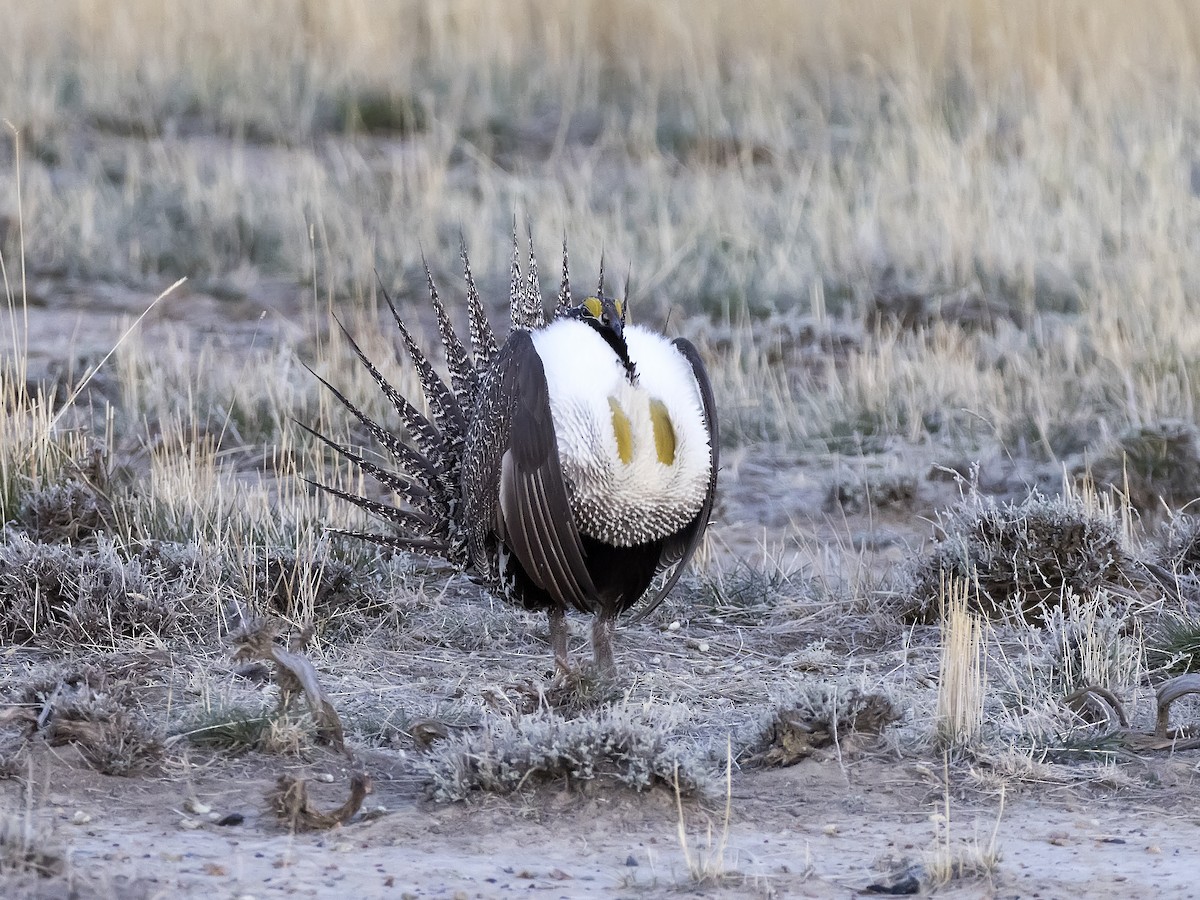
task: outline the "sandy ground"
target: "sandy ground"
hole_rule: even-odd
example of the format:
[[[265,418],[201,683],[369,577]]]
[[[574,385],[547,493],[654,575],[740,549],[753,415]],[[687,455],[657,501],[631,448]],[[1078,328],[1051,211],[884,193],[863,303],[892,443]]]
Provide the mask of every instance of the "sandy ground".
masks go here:
[[[900,882],[933,844],[933,816],[942,814],[944,797],[937,774],[919,764],[865,758],[810,761],[788,769],[734,776],[727,844],[721,853],[722,808],[684,803],[692,857],[709,860],[715,879],[701,884],[691,879],[677,833],[679,818],[672,793],[660,788],[641,795],[624,789],[543,788],[515,796],[448,805],[425,802],[412,778],[388,776],[389,759],[377,754],[361,760],[376,772],[368,818],[324,833],[288,834],[263,807],[280,762],[260,759],[201,764],[187,773],[144,780],[103,777],[66,754],[43,753],[33,763],[41,812],[69,844],[69,878],[9,880],[4,896],[235,897],[297,896],[498,897],[631,897],[704,896],[849,897]],[[1026,787],[1004,799],[950,801],[954,837],[987,845],[994,835],[1002,859],[993,875],[955,880],[937,892],[946,896],[1147,898],[1196,896],[1194,849],[1200,839],[1200,816],[1195,807],[1194,759],[1171,764],[1178,790],[1102,797],[1063,788]],[[346,790],[346,772],[332,759],[299,768],[334,776],[331,784],[319,784],[318,802],[335,805]],[[213,810],[200,816],[185,811],[189,781],[195,798]],[[22,804],[14,781],[0,786],[5,806]],[[234,812],[245,817],[240,824],[220,826],[211,821]],[[710,845],[705,823],[715,829]]]

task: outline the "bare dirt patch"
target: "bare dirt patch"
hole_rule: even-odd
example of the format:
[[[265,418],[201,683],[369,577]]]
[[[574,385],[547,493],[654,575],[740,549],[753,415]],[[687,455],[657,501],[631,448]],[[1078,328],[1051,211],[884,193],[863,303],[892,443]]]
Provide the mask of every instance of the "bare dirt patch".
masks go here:
[[[67,879],[79,896],[302,896],[404,894],[415,897],[498,896],[529,890],[540,896],[790,896],[843,897],[902,883],[906,872],[920,872],[932,848],[945,797],[935,772],[924,765],[877,759],[808,761],[796,768],[735,775],[729,832],[713,883],[694,883],[680,847],[674,798],[665,787],[646,792],[556,786],[450,805],[427,802],[412,778],[387,754],[366,754],[362,760],[376,772],[366,820],[321,833],[294,833],[279,824],[264,802],[281,767],[277,759],[197,760],[186,774],[136,781],[95,775],[69,756],[38,752],[32,760],[39,821],[51,827],[64,849],[69,874],[52,879],[8,875],[9,888],[44,897],[61,896]],[[1145,897],[1186,896],[1192,885],[1191,849],[1200,837],[1200,823],[1178,790],[1194,790],[1194,760],[1179,760],[1169,767],[1175,789],[1107,797],[1087,789],[1029,787],[1006,795],[1002,815],[995,797],[952,800],[953,839],[985,845],[994,838],[1001,858],[994,872],[950,884],[944,895]],[[723,836],[705,831],[723,820],[719,805],[686,803],[685,823],[693,853],[710,853]],[[327,759],[288,765],[291,771],[333,776],[320,792],[331,806],[345,794],[350,779],[341,760]],[[20,787],[10,780],[3,787],[6,807],[22,808]],[[200,816],[187,810],[191,797],[212,811]]]

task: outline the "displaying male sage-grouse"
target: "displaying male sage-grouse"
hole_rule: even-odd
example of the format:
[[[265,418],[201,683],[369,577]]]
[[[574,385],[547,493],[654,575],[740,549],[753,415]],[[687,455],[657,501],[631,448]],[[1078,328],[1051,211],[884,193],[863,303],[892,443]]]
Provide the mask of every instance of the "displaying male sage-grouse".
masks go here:
[[[500,347],[486,316],[463,248],[471,349],[469,353],[455,332],[427,267],[426,276],[450,375],[449,386],[437,374],[384,292],[401,337],[419,377],[430,414],[425,416],[389,382],[346,333],[357,356],[396,409],[412,444],[388,432],[321,379],[392,457],[399,472],[376,465],[351,449],[312,432],[403,501],[401,508],[322,485],[324,489],[394,524],[396,533],[340,532],[391,547],[440,556],[481,578],[490,589],[530,609],[547,609],[555,663],[568,672],[566,607],[594,615],[592,640],[595,663],[603,673],[613,670],[611,637],[616,616],[641,601],[657,576],[674,567],[641,614],[650,611],[667,595],[699,544],[712,510],[718,460],[718,429],[711,386],[696,348],[684,338],[672,340],[627,322],[627,306],[605,295],[602,261],[598,292],[575,305],[571,297],[565,241],[561,286],[553,318],[546,323],[531,240],[527,277],[521,275],[515,236],[510,291],[511,331]]]

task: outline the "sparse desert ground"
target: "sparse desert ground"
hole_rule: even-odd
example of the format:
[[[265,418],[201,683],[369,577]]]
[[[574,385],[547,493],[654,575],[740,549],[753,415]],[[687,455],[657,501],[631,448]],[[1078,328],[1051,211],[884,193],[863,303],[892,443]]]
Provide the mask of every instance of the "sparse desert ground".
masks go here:
[[[364,896],[841,897],[867,892],[1013,897],[1193,897],[1200,828],[1200,523],[1190,512],[1200,492],[1200,155],[1200,10],[1187,3],[661,2],[217,2],[185,5],[77,0],[6,6],[0,16],[0,276],[0,895],[18,897]],[[500,603],[447,566],[328,534],[370,524],[303,479],[373,491],[295,423],[380,452],[308,368],[391,425],[396,418],[337,330],[335,315],[411,397],[418,387],[377,297],[382,283],[436,346],[420,260],[427,258],[445,299],[461,314],[460,234],[496,324],[505,315],[513,217],[537,242],[545,292],[556,288],[559,240],[569,240],[574,279],[590,280],[602,254],[638,318],[694,340],[710,365],[722,421],[722,468],[717,511],[696,564],[663,607],[617,631],[618,677],[552,677],[546,620]],[[586,660],[587,621],[572,619],[572,653]]]

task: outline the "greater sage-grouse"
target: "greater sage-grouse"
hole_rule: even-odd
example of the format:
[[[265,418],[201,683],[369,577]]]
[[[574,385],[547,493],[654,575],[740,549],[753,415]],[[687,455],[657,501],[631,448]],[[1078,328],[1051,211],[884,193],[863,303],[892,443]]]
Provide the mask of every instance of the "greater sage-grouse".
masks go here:
[[[439,556],[480,577],[490,589],[528,608],[548,611],[554,657],[561,671],[569,671],[566,607],[594,615],[592,642],[595,663],[603,673],[613,670],[611,638],[616,617],[642,600],[660,574],[664,581],[643,608],[642,616],[665,598],[698,546],[712,510],[718,459],[718,428],[710,382],[694,345],[626,322],[627,306],[604,293],[603,260],[597,293],[576,304],[571,297],[565,241],[561,284],[554,316],[546,323],[531,241],[527,275],[521,276],[515,234],[510,291],[511,331],[499,347],[475,286],[465,248],[461,252],[466,282],[471,352],[457,336],[427,267],[426,275],[450,376],[448,384],[438,376],[385,292],[384,296],[420,380],[429,413],[427,417],[395,389],[347,333],[354,352],[396,410],[409,435],[406,442],[371,419],[328,382],[322,381],[394,459],[397,471],[373,463],[354,450],[313,433],[389,490],[402,504],[395,506],[326,486],[320,487],[392,523],[396,533],[340,532],[391,547]]]

